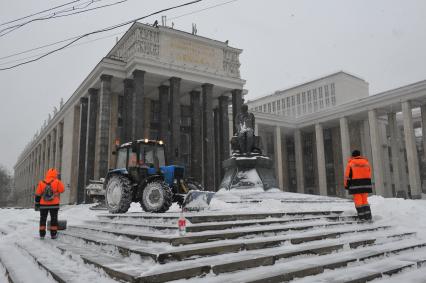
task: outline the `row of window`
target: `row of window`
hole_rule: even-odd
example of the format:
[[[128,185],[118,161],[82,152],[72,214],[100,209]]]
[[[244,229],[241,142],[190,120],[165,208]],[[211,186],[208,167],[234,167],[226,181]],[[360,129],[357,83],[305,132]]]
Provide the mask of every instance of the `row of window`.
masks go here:
[[[336,104],[335,87],[334,82],[329,85],[325,85],[284,98],[258,106],[251,108],[251,110],[268,113],[272,113],[285,116],[299,116],[305,114],[316,112],[322,109],[337,105]]]

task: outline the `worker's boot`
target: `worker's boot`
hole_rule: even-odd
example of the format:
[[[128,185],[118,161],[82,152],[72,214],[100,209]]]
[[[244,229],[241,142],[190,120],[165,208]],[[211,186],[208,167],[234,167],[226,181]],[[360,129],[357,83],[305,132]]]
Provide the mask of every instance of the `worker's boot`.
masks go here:
[[[364,207],[356,207],[357,212],[358,216],[358,220],[363,221],[364,219]]]
[[[367,221],[372,221],[372,217],[371,210],[369,205],[365,205],[367,206],[364,206],[364,220]]]

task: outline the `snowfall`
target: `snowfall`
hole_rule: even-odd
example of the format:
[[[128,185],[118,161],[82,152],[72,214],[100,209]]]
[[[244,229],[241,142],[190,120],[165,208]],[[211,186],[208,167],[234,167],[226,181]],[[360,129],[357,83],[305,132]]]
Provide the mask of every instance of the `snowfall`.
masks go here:
[[[7,255],[9,265],[15,265],[23,282],[56,282],[51,276],[46,273],[35,263],[33,258],[17,247],[31,246],[48,255],[52,254],[51,260],[53,264],[57,264],[65,271],[75,273],[76,282],[118,282],[109,277],[100,269],[87,265],[77,256],[70,254],[63,255],[59,258],[54,257],[61,252],[52,250],[52,239],[40,240],[38,236],[38,225],[39,213],[31,209],[18,209],[9,208],[0,210],[0,258]],[[338,201],[322,202],[314,200],[327,200],[320,196],[280,192],[273,190],[266,192],[255,190],[234,190],[230,191],[219,191],[213,199],[209,208],[199,213],[202,214],[216,213],[273,212],[331,210],[343,210],[345,215],[355,215],[355,210],[352,203],[347,201]],[[407,200],[396,198],[385,198],[378,196],[370,196],[369,201],[373,215],[374,224],[395,226],[401,231],[415,231],[419,239],[426,239],[426,195],[423,195],[423,200]],[[96,220],[98,214],[105,214],[107,211],[97,211],[88,209],[91,205],[65,205],[61,207],[59,216],[60,220],[67,220],[69,225],[77,225],[89,220]],[[392,276],[375,280],[371,282],[426,282],[426,265],[415,270],[411,270],[408,275],[403,272]],[[0,282],[8,282],[4,266],[0,262]],[[129,212],[140,212],[141,208],[138,203],[133,203]],[[141,264],[147,264],[147,269],[156,267],[135,258],[130,258],[129,260],[141,261]],[[169,212],[179,213],[179,208],[174,203]],[[191,282],[202,282],[204,279],[192,279]],[[299,200],[296,202],[281,202],[286,199],[291,200]],[[241,201],[241,200],[260,200],[260,202]],[[308,276],[304,282],[309,282]],[[304,204],[303,200],[310,200]],[[263,267],[271,269],[273,266]]]

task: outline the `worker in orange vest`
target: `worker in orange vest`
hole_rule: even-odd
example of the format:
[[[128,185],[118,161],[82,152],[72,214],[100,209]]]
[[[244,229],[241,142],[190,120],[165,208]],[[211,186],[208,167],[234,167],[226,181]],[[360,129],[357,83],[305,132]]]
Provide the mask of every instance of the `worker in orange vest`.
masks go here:
[[[346,167],[344,179],[344,186],[353,197],[354,203],[360,220],[372,220],[371,210],[367,200],[368,196],[368,193],[372,193],[371,170],[370,164],[366,158],[361,156],[360,150],[354,150],[352,153],[352,158],[349,159]]]
[[[51,220],[50,233],[52,239],[55,239],[57,236],[58,224],[58,215],[60,200],[60,194],[64,192],[64,186],[62,182],[58,179],[58,173],[56,169],[50,168],[47,172],[44,180],[40,181],[36,189],[35,196],[35,210],[40,212],[40,223],[39,230],[40,238],[44,238],[46,234],[46,222],[48,214],[50,213]]]

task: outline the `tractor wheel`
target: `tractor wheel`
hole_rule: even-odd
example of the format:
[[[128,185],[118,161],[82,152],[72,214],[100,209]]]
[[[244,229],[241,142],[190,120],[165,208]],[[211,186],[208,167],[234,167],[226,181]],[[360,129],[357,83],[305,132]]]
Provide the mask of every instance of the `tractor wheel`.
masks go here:
[[[127,212],[130,207],[132,200],[132,188],[130,180],[126,176],[116,175],[110,178],[106,186],[106,199],[105,197],[107,207],[110,213],[123,213]]]
[[[157,180],[151,182],[147,184],[143,190],[142,197],[140,203],[143,210],[147,212],[160,213],[166,212],[172,204],[173,194],[171,190],[165,182],[161,180]]]

